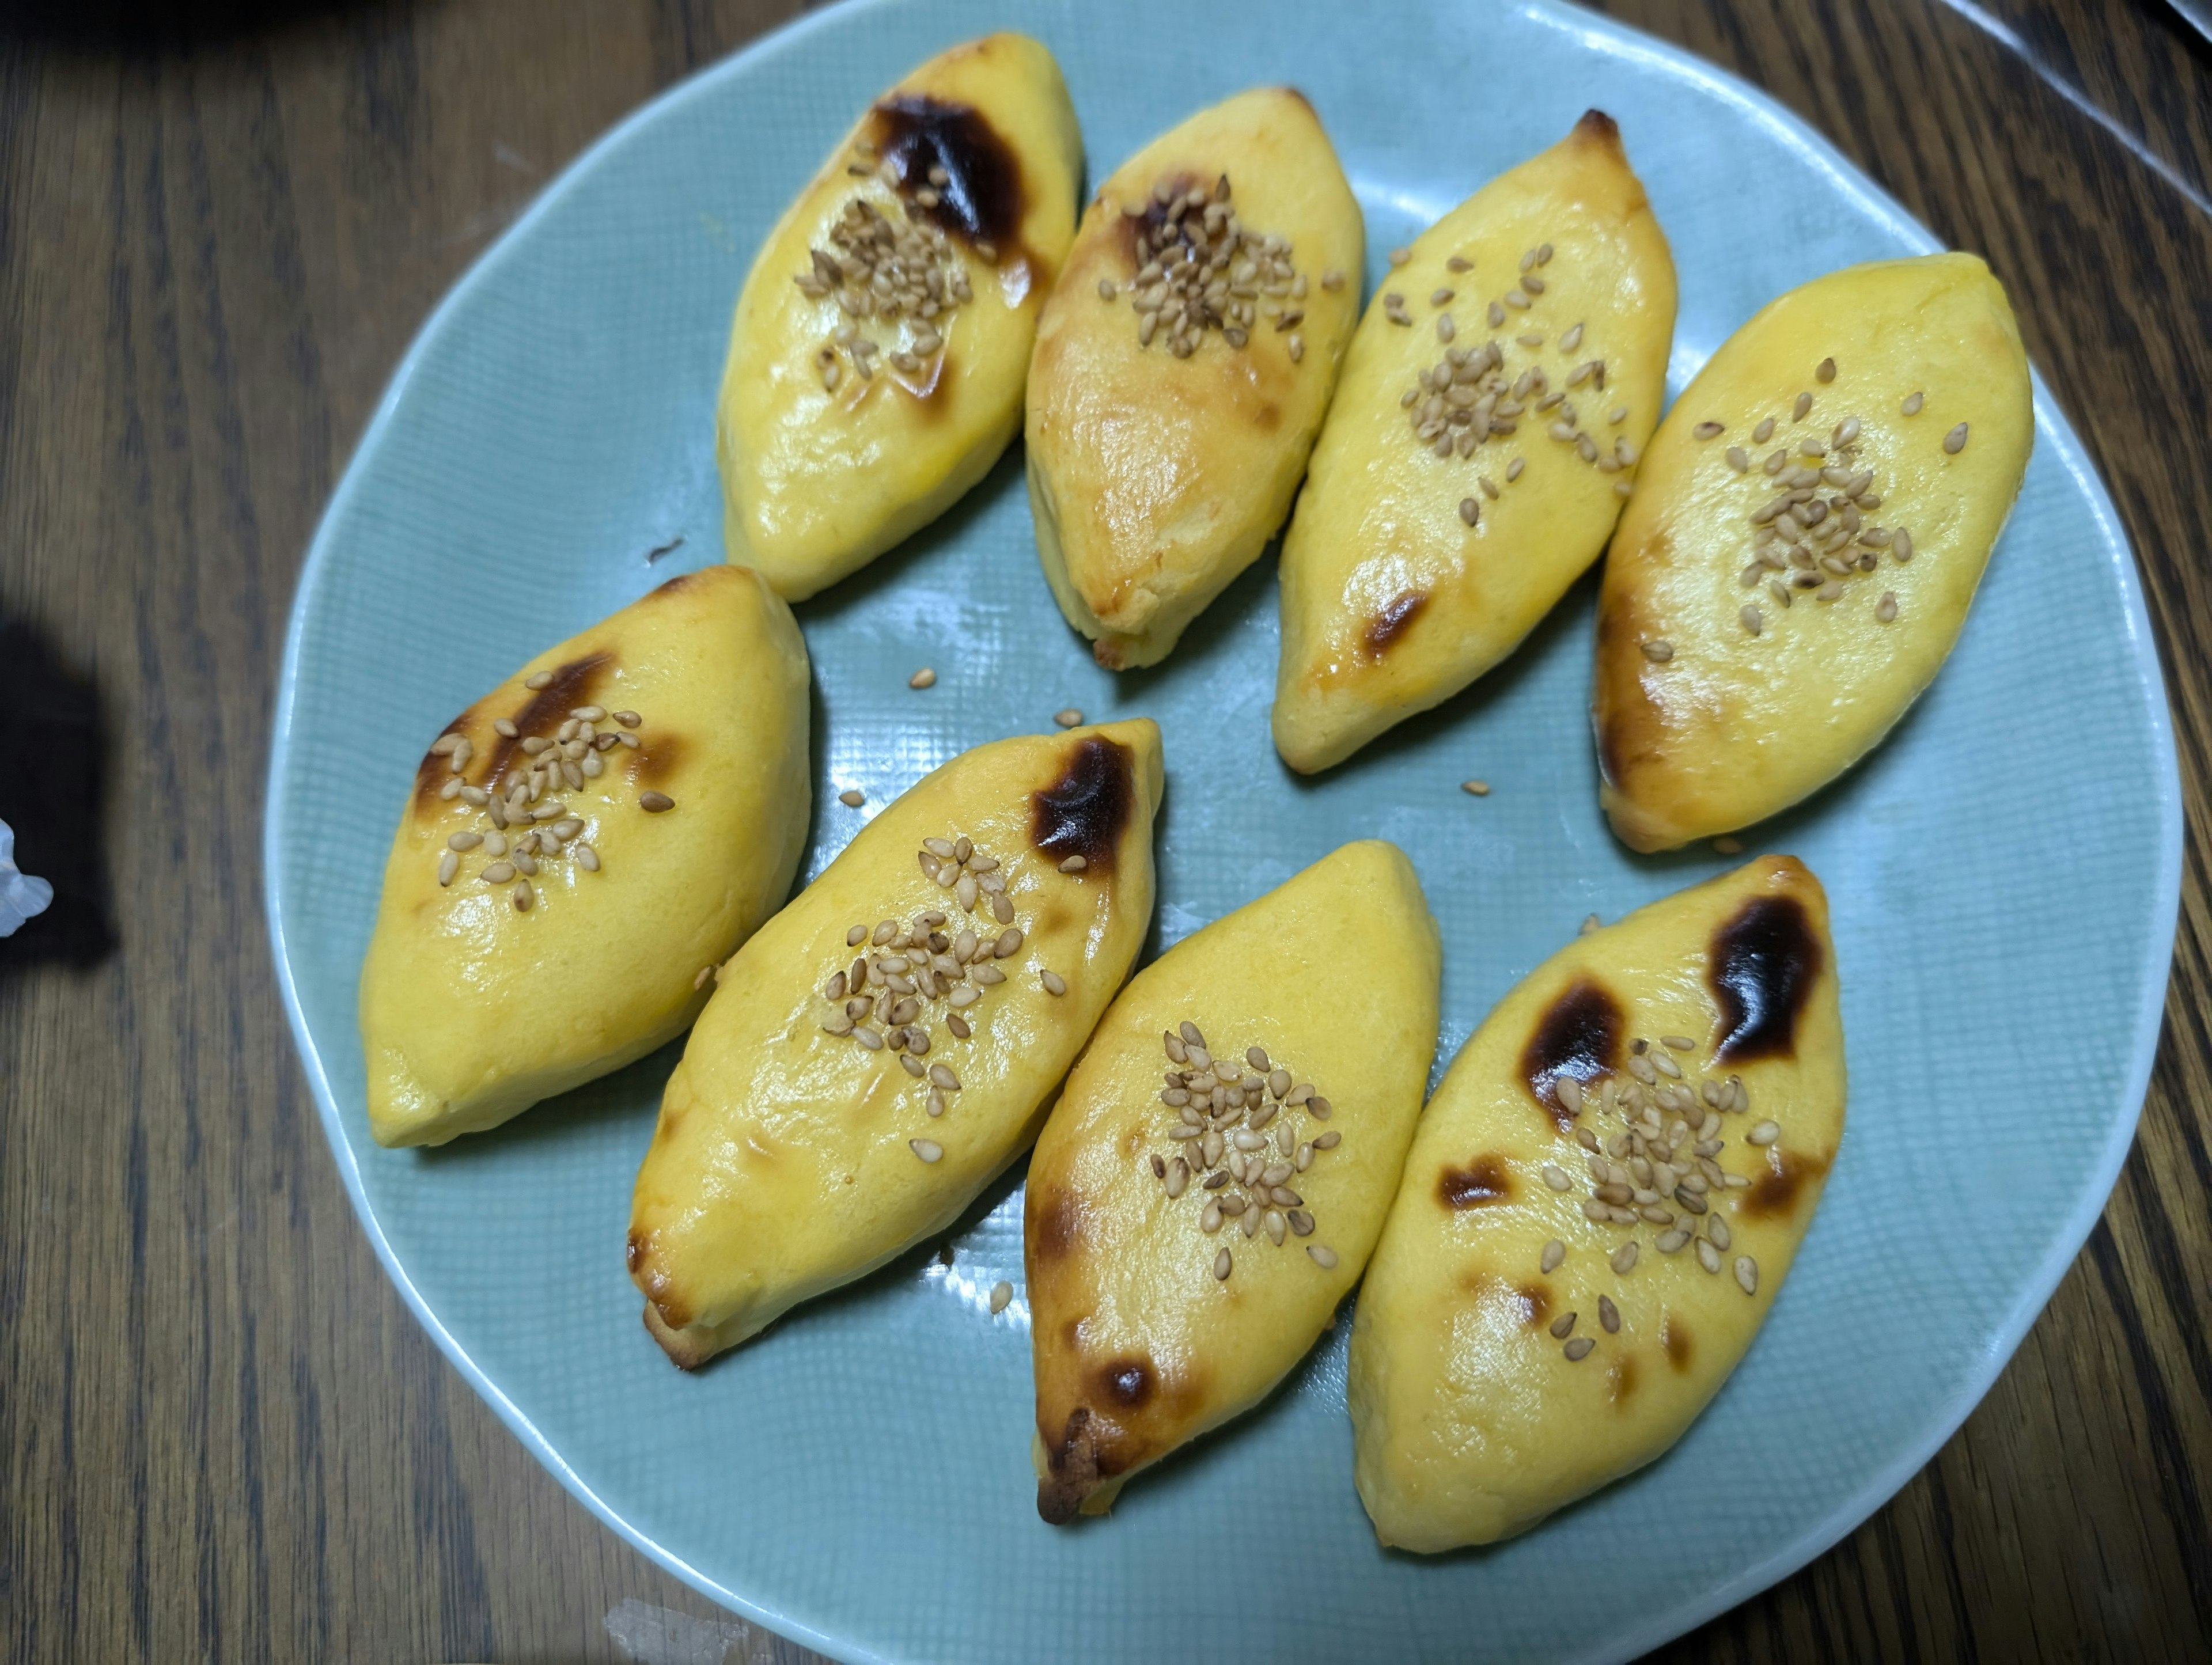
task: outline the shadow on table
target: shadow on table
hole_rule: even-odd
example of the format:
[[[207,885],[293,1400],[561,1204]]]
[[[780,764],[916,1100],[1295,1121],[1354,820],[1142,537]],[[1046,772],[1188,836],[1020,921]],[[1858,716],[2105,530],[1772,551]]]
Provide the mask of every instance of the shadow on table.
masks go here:
[[[0,708],[10,715],[0,730],[0,816],[15,834],[15,860],[21,871],[48,880],[55,890],[52,906],[0,943],[0,979],[38,962],[88,965],[105,957],[114,945],[101,825],[104,749],[97,693],[89,678],[65,665],[55,647],[29,625],[0,618]]]
[[[214,45],[294,25],[317,22],[371,9],[378,0],[0,0],[0,36],[35,40],[76,50],[137,55]]]

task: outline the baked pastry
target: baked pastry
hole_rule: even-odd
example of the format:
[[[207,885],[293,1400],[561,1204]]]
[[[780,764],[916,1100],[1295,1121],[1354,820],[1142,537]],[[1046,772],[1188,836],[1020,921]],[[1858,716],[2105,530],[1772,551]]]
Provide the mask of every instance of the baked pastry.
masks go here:
[[[1032,1321],[1039,1514],[1054,1523],[1104,1511],[1130,1475],[1260,1401],[1304,1357],[1359,1277],[1393,1196],[1420,1108],[1437,1035],[1440,941],[1412,865],[1391,843],[1353,842],[1179,944],[1140,973],[1106,1014],[1038,1142],[1029,1174],[1025,1214],[1027,1291]]]
[[[1741,1358],[1774,1302],[1810,1221],[1843,1134],[1845,1082],[1836,969],[1821,886],[1793,857],[1770,855],[1577,939],[1508,994],[1462,1049],[1426,1110],[1358,1302],[1347,1381],[1358,1489],[1382,1544],[1426,1553],[1505,1538],[1664,1453],[1693,1421]]]
[[[501,1123],[532,1105],[643,1055],[683,1032],[705,1002],[697,974],[729,954],[788,894],[810,822],[809,670],[805,647],[787,607],[750,568],[723,566],[681,576],[530,662],[456,718],[420,761],[387,863],[377,922],[362,969],[360,1007],[371,1133],[383,1145],[432,1145]]]
[[[1073,237],[1081,152],[1079,130],[1057,65],[1042,45],[1021,34],[997,33],[939,54],[890,89],[867,111],[768,236],[738,301],[719,406],[718,443],[729,558],[757,567],[787,600],[803,599],[852,573],[939,515],[985,475],[1020,428],[1024,387],[1037,316]]]
[[[1395,724],[1443,702],[1505,659],[1603,550],[1660,413],[1675,313],[1675,278],[1668,247],[1608,117],[1592,110],[1560,143],[1493,180],[1416,239],[1358,326],[1281,556],[1281,645],[1273,723],[1276,749],[1292,769],[1309,773],[1333,767]]]
[[[689,1369],[754,1334],[794,1304],[858,1277],[948,1228],[988,1182],[1030,1147],[1058,1085],[1125,977],[1149,927],[1155,894],[1151,834],[1163,782],[1158,727],[1141,720],[983,744],[945,763],[885,808],[813,882],[728,963],[665,1090],[659,1123],[636,1180],[628,1254],[648,1329],[676,1363]]]
[[[1287,515],[1357,319],[1364,241],[1362,214],[1313,107],[1294,89],[1248,90],[1194,116],[1141,149],[1101,186],[1084,217],[1062,280],[1046,305],[1030,365],[1025,428],[1027,472],[1040,560],[1063,613],[1111,670],[1152,665],[1166,657],[1194,617],[1257,557]]]
[[[2029,368],[2004,290],[1979,258],[1947,253],[1855,266],[1820,278],[1772,301],[1721,346],[1678,401],[1649,448],[1638,490],[1612,541],[1600,604],[1593,705],[1606,811],[1619,837],[1638,850],[1659,850],[1754,823],[1815,792],[1874,747],[1934,678],[1956,640],[1992,548],[2020,489],[2033,435]]]

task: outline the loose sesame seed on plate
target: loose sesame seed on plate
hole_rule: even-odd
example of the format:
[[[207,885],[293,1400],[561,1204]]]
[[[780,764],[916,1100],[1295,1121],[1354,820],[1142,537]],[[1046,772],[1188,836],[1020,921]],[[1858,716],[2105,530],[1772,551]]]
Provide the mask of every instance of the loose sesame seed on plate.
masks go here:
[[[994,1316],[1002,1312],[1012,1300],[1013,1290],[1011,1282],[1002,1279],[996,1283],[990,1291],[988,1303],[990,1311]]]
[[[1071,707],[1063,709],[1055,714],[1054,720],[1057,726],[1062,728],[1070,728],[1081,725],[1084,720],[1084,713],[1079,708]]]
[[[1462,782],[1461,788],[1464,793],[1475,797],[1487,797],[1491,789],[1487,781],[1480,779],[1471,779]]]
[[[858,789],[847,789],[838,794],[839,801],[848,807],[854,808],[861,807],[865,802],[865,794]]]
[[[1741,841],[1730,836],[1724,836],[1713,840],[1712,847],[1717,853],[1726,855],[1741,854],[1744,847]]]
[[[938,676],[933,667],[923,666],[914,672],[908,679],[908,685],[913,690],[925,690],[934,685]]]
[[[1585,916],[1578,929],[1578,935],[1588,935],[1601,928],[1601,920],[1597,914],[1592,913]]]

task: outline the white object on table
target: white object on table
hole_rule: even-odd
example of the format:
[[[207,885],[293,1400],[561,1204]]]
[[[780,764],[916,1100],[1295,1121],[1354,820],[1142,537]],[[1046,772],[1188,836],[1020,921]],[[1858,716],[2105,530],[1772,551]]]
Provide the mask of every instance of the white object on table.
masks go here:
[[[0,939],[11,935],[27,920],[45,911],[52,902],[52,886],[47,880],[20,873],[13,860],[14,833],[4,821],[0,821]]]

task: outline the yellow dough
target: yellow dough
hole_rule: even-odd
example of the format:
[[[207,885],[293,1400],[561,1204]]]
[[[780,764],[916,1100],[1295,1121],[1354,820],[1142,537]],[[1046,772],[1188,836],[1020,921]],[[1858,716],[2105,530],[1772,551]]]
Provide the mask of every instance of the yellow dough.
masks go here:
[[[884,810],[807,889],[728,963],[665,1090],[659,1124],[636,1180],[628,1255],[649,1329],[674,1361],[688,1369],[753,1335],[794,1304],[859,1277],[946,1227],[1034,1139],[1053,1092],[1125,977],[1149,926],[1155,893],[1151,835],[1163,783],[1158,727],[1144,719],[982,745],[945,763]]]
[[[2033,438],[2029,369],[2005,292],[1981,260],[1967,254],[1947,254],[1852,266],[1774,300],[1716,352],[1650,443],[1638,489],[1611,544],[1600,606],[1594,702],[1605,809],[1621,839],[1640,851],[1666,848],[1756,823],[1825,786],[1874,747],[1934,678],[1956,640],[1992,548],[2019,490]]]
[[[647,1053],[682,1032],[707,1000],[694,979],[742,942],[788,893],[809,823],[809,672],[805,648],[787,607],[751,569],[724,566],[679,577],[529,663],[459,716],[421,763],[388,859],[377,924],[362,973],[361,1017],[371,1131],[383,1145],[433,1145],[486,1127]]]
[[[787,599],[801,600],[852,573],[939,515],[984,476],[1020,428],[1024,382],[1039,311],[1073,238],[1081,138],[1058,66],[1043,46],[1024,35],[1000,33],[939,54],[886,92],[860,120],[763,243],[738,302],[719,407],[718,441],[729,558],[756,566]]]
[[[1286,516],[1356,322],[1364,236],[1361,213],[1321,123],[1302,94],[1274,87],[1244,92],[1192,117],[1131,157],[1096,193],[1041,322],[1029,378],[1025,459],[1040,559],[1064,616],[1093,642],[1097,662],[1113,670],[1152,665],[1166,657],[1194,617],[1258,556]]]
[[[1696,1419],[1741,1358],[1781,1288],[1837,1154],[1844,1125],[1845,1079],[1836,975],[1823,890],[1795,858],[1770,855],[1577,939],[1509,994],[1462,1049],[1426,1111],[1358,1304],[1348,1382],[1358,1487],[1383,1545],[1428,1553],[1504,1538],[1661,1455]]]
[[[1305,1354],[1359,1277],[1398,1182],[1435,1049],[1440,963],[1439,937],[1411,863],[1391,843],[1353,842],[1178,945],[1137,976],[1106,1015],[1038,1142],[1027,1182],[1025,1255],[1033,1334],[1039,1513],[1054,1523],[1104,1510],[1131,1474],[1257,1404]]]
[[[1493,180],[1413,241],[1407,263],[1390,270],[1356,334],[1281,556],[1281,644],[1273,724],[1276,748],[1291,767],[1309,774],[1339,763],[1392,726],[1449,697],[1505,659],[1602,550],[1660,412],[1677,301],[1672,257],[1610,118],[1590,111],[1562,143]]]

